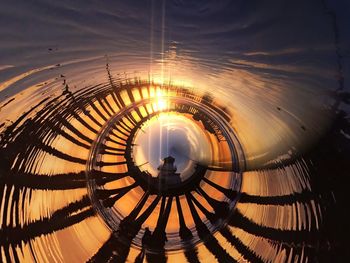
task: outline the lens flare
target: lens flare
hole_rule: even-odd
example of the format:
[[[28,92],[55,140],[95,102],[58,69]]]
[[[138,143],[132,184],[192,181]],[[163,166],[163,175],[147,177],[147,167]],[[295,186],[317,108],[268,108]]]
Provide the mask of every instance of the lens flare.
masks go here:
[[[350,140],[349,93],[347,89],[348,66],[348,10],[345,1],[211,1],[74,1],[21,0],[17,1],[2,1],[0,11],[0,197],[0,262],[190,262],[344,262],[348,257],[347,179],[349,170]]]

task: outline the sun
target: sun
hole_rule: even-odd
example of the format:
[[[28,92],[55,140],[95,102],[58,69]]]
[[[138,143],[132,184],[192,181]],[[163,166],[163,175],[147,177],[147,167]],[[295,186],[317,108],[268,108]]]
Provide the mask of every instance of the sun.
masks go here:
[[[157,107],[159,111],[163,111],[167,109],[168,107],[168,101],[164,98],[158,98],[157,101]]]

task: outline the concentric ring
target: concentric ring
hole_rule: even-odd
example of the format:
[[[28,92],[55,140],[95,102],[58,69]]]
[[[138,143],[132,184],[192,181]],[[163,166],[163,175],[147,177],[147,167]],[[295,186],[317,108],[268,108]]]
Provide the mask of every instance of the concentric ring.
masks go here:
[[[124,93],[124,100],[130,101],[129,105],[124,105],[122,109],[112,116],[101,129],[92,146],[88,159],[86,172],[88,181],[89,194],[95,209],[103,219],[110,229],[127,245],[135,245],[141,248],[145,245],[143,240],[148,229],[161,233],[162,247],[166,250],[175,250],[192,247],[202,240],[209,238],[212,234],[225,225],[234,208],[240,190],[242,165],[244,161],[242,150],[222,110],[211,104],[209,95],[197,96],[185,89],[171,86],[159,86],[144,85],[130,90],[121,90],[117,98],[121,98]],[[212,153],[217,153],[210,157],[210,161],[194,160],[194,170],[187,180],[181,181],[171,185],[162,183],[159,176],[153,176],[146,170],[142,170],[135,162],[134,158],[135,136],[150,119],[158,118],[164,113],[185,116],[192,122],[201,127],[210,142]],[[186,224],[184,218],[196,211],[194,205],[200,209],[202,215],[197,215],[197,221],[203,221],[206,230],[204,236],[195,221]],[[148,246],[156,248],[154,237]],[[153,214],[158,214],[158,219],[148,220]],[[119,232],[121,228],[127,229],[124,234]],[[175,177],[176,168],[170,175]],[[223,176],[221,179],[212,179],[219,176]],[[219,172],[227,172],[224,176]],[[152,144],[149,150],[152,151]],[[126,205],[128,201],[130,206]],[[210,192],[211,196],[206,191]]]

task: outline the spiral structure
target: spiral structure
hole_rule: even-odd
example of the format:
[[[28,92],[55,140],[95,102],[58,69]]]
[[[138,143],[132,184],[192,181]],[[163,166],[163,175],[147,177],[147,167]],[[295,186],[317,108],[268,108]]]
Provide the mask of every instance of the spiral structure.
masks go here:
[[[0,162],[0,262],[123,262],[179,263],[220,262],[344,262],[348,257],[347,181],[350,151],[350,130],[347,53],[349,38],[346,3],[327,1],[212,1],[168,0],[103,2],[99,1],[20,1],[2,1],[0,11]]]
[[[308,166],[301,161],[282,167],[271,167],[258,171],[246,171],[244,152],[232,126],[231,113],[209,94],[197,94],[183,87],[156,84],[148,81],[137,80],[117,81],[109,73],[109,81],[71,93],[68,84],[64,88],[62,94],[53,98],[46,98],[29,110],[3,131],[1,141],[2,156],[1,161],[5,174],[2,178],[3,198],[1,231],[6,241],[2,246],[7,260],[18,259],[21,252],[34,241],[89,220],[93,216],[110,231],[110,238],[91,256],[90,261],[111,261],[124,262],[136,255],[135,260],[145,257],[151,262],[162,262],[174,255],[183,254],[188,262],[198,262],[198,249],[204,249],[221,262],[237,261],[240,257],[254,261],[264,261],[270,255],[286,259],[294,256],[307,257],[310,244],[317,241],[317,234],[321,218],[321,210],[315,197],[311,192],[306,170]],[[64,193],[73,189],[80,189],[84,192],[79,199],[67,203],[48,216],[29,220],[23,209],[24,202],[30,202],[38,194]],[[284,189],[283,195],[279,189],[267,188],[269,180],[279,180]],[[56,169],[62,165],[62,172],[51,173],[50,168],[53,164]],[[254,249],[254,246],[267,248],[270,254]],[[260,186],[260,193],[256,193],[252,187],[257,182]],[[256,211],[253,215],[248,208],[254,206]]]

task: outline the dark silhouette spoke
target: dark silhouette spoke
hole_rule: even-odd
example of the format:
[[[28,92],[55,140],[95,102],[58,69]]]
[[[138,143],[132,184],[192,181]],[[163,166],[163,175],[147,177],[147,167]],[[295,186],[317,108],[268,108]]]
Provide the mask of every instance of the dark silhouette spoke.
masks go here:
[[[80,200],[70,204],[69,205],[54,212],[51,217],[46,217],[41,219],[22,226],[18,225],[15,227],[2,226],[0,232],[2,237],[4,237],[4,241],[9,244],[19,244],[23,241],[24,242],[28,242],[29,240],[39,236],[49,234],[62,229],[69,227],[82,221],[89,217],[93,216],[94,212],[90,204],[90,199],[86,196]],[[77,211],[84,209],[86,209],[80,212]]]
[[[123,106],[118,99],[116,94],[118,94],[114,91],[113,91],[110,93],[115,104],[117,105],[119,109],[123,108],[125,105]],[[116,88],[114,87],[113,87],[114,89]]]
[[[232,200],[236,199],[237,197],[237,192],[231,189],[228,189],[218,185],[207,178],[205,177],[203,177],[203,180],[210,185],[216,189],[221,192],[228,198]]]
[[[262,196],[250,195],[246,193],[241,193],[240,196],[239,202],[242,203],[252,203],[262,205],[290,205],[299,202],[304,203],[314,199],[317,199],[314,193],[305,190],[299,193],[294,193],[289,195],[271,196]]]
[[[105,106],[106,104],[109,110],[110,110],[111,114],[112,115],[116,113],[115,109],[112,107],[107,99],[107,97],[103,97],[100,99],[104,102]]]
[[[86,186],[85,172],[78,173],[72,173],[52,175],[51,176],[47,175],[38,175],[29,173],[11,174],[7,175],[0,179],[3,184],[9,185],[13,185],[17,187],[25,187],[33,189],[54,190],[64,190],[80,188],[85,188]]]
[[[94,123],[99,127],[102,127],[103,126],[90,112],[85,109],[83,109],[83,113]]]
[[[118,145],[125,147],[128,145],[125,143],[120,142],[115,140],[109,136],[107,136],[106,139],[106,141],[110,141]],[[124,139],[123,140],[124,142]]]
[[[115,181],[126,177],[130,175],[127,173],[111,173],[98,171],[94,170],[92,173],[91,177],[95,179],[97,185],[103,185],[109,182]]]
[[[181,239],[186,240],[190,239],[193,236],[191,231],[187,228],[184,218],[180,201],[178,196],[176,196],[176,202],[178,214],[180,228],[179,230],[179,234],[181,238]]]
[[[114,166],[126,164],[126,161],[116,162],[108,162],[100,161],[99,163],[98,161],[96,165],[100,167],[109,166]]]
[[[171,210],[172,202],[173,197],[169,197],[165,208],[165,201],[166,197],[163,197],[162,200],[161,204],[161,208],[158,219],[157,224],[152,236],[153,240],[153,244],[156,248],[160,249],[164,247],[165,243],[167,240],[165,230]]]
[[[127,123],[123,120],[125,119],[121,119],[119,122],[119,126],[120,124],[123,128],[124,129],[129,132],[131,132],[132,129],[133,128],[126,124]]]
[[[57,116],[59,122],[60,120],[60,123],[73,133],[77,135],[78,137],[87,142],[90,144],[92,144],[93,140],[88,137],[82,133],[82,132],[77,129],[72,125],[65,119],[59,116]]]
[[[208,211],[194,196],[190,193],[188,193],[188,195],[195,204],[207,218],[213,225],[219,218],[214,214]]]
[[[106,199],[113,195],[116,195],[122,192],[127,189],[131,190],[132,189],[136,187],[137,185],[135,182],[134,184],[120,188],[116,189],[98,189],[97,188],[96,193],[98,197],[98,198],[102,199]]]
[[[147,192],[145,193],[144,193],[142,197],[136,206],[132,211],[124,220],[126,221],[130,221],[135,220],[137,216],[140,212],[145,204],[149,196],[149,193]]]
[[[137,224],[142,224],[150,215],[158,203],[160,199],[160,196],[157,196],[153,202],[151,204],[135,221]]]
[[[160,211],[156,227],[150,239],[150,243],[147,245],[158,252],[157,253],[151,252],[150,253],[146,253],[146,257],[148,262],[166,262],[167,260],[167,256],[166,258],[164,247],[167,240],[165,231],[166,225],[167,224],[171,209],[173,197],[169,197],[165,208],[165,201],[166,197],[163,197],[162,199]]]
[[[320,232],[315,229],[311,229],[311,231],[307,230],[286,230],[278,229],[257,224],[246,217],[236,210],[229,222],[230,225],[240,228],[249,233],[258,236],[273,240],[290,243],[295,242],[307,242],[311,243],[318,240]]]
[[[61,159],[71,162],[81,164],[86,164],[86,160],[82,159],[77,157],[71,156],[56,149],[48,145],[46,145],[42,143],[37,143],[36,146],[42,150]]]
[[[220,231],[220,232],[232,246],[234,246],[241,255],[247,260],[251,262],[264,262],[261,258],[252,251],[251,250],[250,248],[243,244],[243,242],[239,239],[233,235],[231,233],[228,229],[227,227],[226,227],[221,230]]]
[[[126,119],[129,119],[127,120],[135,126],[137,126],[138,122],[136,120],[132,115],[131,113],[127,113],[125,116]]]
[[[118,231],[112,233],[110,237],[104,244],[88,262],[121,262],[119,263],[125,262],[129,253],[132,240],[136,235],[139,231],[142,224],[146,219],[152,212],[155,207],[158,203],[160,198],[156,198],[137,220],[134,220],[140,212],[144,206],[149,196],[149,193],[144,193],[144,194],[139,202],[129,215],[123,219],[120,223]]]
[[[64,130],[56,125],[51,125],[51,127],[52,131],[56,133],[56,134],[61,136],[65,138],[69,141],[77,145],[86,149],[90,149],[90,145],[80,141],[76,138],[73,136],[69,134]]]
[[[97,195],[100,199],[104,199],[103,202],[104,206],[108,207],[112,207],[119,199],[126,195],[129,191],[137,186],[137,184],[135,183],[131,185],[117,189],[109,190],[97,190]],[[112,197],[108,197],[112,195],[115,195]]]
[[[209,204],[214,210],[216,215],[220,217],[225,217],[228,215],[229,211],[228,205],[227,203],[223,201],[219,201],[215,199],[210,197],[201,187],[199,187],[196,189],[199,194],[202,195]]]
[[[112,113],[108,110],[103,102],[100,97],[97,97],[97,101],[101,107],[106,113],[110,118],[112,115]]]
[[[74,116],[75,120],[76,119],[85,127],[95,134],[99,132],[90,125],[83,119],[82,118],[81,116],[74,111],[73,110],[71,114]]]
[[[125,104],[120,94],[120,92],[115,92],[114,94],[116,95],[117,99],[117,100],[121,106],[120,108],[125,108],[126,105]]]
[[[90,102],[90,105],[95,112],[106,122],[108,121],[108,120],[104,114],[102,114],[102,113],[96,106],[94,102]]]
[[[186,194],[187,201],[190,208],[191,214],[193,218],[196,225],[196,229],[199,237],[204,243],[204,244],[209,251],[220,261],[218,262],[235,262],[235,260],[220,246],[218,242],[211,234],[207,227],[202,221],[197,211],[192,202],[191,198],[187,195]]]
[[[127,138],[125,138],[121,136],[114,132],[116,131],[112,130],[110,131],[110,135],[112,135],[118,139],[124,142],[126,142],[128,138],[128,136],[124,136]]]
[[[196,248],[194,248],[192,249],[186,250],[184,253],[186,258],[189,263],[200,263],[198,256],[198,252]]]
[[[119,126],[115,126],[115,130],[120,133],[124,136],[129,137],[130,134],[126,133],[126,132],[119,128]],[[115,135],[117,134],[113,132],[112,134]]]

